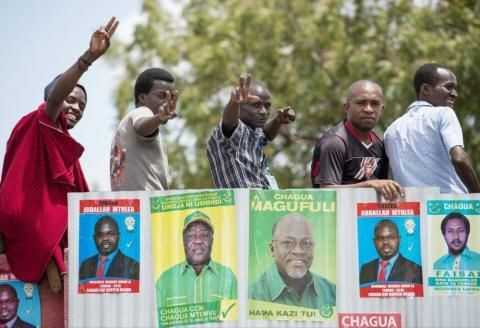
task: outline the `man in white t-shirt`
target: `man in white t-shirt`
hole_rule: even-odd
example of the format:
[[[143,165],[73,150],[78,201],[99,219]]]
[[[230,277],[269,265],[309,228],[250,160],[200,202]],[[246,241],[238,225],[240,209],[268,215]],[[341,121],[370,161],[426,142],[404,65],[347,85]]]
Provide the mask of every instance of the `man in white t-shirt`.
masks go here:
[[[414,83],[417,99],[408,108],[407,112],[390,125],[383,136],[393,178],[404,187],[413,187],[434,186],[439,187],[442,193],[457,193],[480,192],[480,185],[475,171],[468,155],[464,149],[462,129],[453,108],[457,95],[457,80],[455,75],[449,70],[439,65],[433,64],[424,64],[415,72]]]
[[[176,108],[177,92],[175,88],[175,80],[171,73],[161,68],[150,68],[141,73],[137,78],[134,89],[136,108],[129,112],[119,123],[111,148],[110,172],[111,184],[112,191],[125,190],[164,190],[168,188],[168,165],[167,156],[159,132],[159,127],[176,116]]]

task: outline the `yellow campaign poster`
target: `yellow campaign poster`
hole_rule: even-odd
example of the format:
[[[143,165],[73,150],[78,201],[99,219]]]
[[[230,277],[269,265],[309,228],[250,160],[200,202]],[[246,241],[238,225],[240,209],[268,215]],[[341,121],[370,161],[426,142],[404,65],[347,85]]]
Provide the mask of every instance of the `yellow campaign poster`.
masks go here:
[[[220,190],[151,197],[152,227],[152,250],[154,265],[155,293],[159,327],[195,324],[237,319],[237,236],[234,194],[232,190]]]

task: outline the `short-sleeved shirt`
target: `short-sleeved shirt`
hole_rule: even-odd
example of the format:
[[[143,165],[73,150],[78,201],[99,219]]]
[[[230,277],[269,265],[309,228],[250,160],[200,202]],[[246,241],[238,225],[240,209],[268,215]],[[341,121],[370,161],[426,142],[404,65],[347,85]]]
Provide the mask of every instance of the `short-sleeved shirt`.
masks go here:
[[[262,188],[266,189],[273,188],[276,183],[268,180],[274,178],[270,174],[263,148],[267,145],[268,140],[262,128],[251,128],[239,120],[238,124],[230,137],[226,137],[223,132],[221,122],[214,130],[207,144],[207,154],[214,183],[217,188]]]
[[[145,137],[137,133],[135,127],[138,123],[140,119],[151,117],[155,114],[147,107],[138,107],[129,112],[121,121],[118,126],[111,148],[110,169],[111,187],[113,191],[124,190],[165,190],[168,186],[168,160],[158,130],[151,136]]]
[[[336,305],[336,288],[334,284],[322,277],[309,271],[307,273],[310,279],[301,295],[293,288],[286,285],[279,273],[275,263],[266,271],[260,277],[249,289],[249,299],[258,300],[288,305],[297,306],[321,310],[322,308]]]
[[[465,248],[462,253],[456,256],[449,254],[443,256],[434,262],[433,270],[455,270],[455,266],[459,270],[480,271],[480,254],[476,252],[470,250],[469,248]]]
[[[386,156],[383,142],[379,136],[372,131],[371,134],[371,143],[367,145],[363,143],[352,133],[345,127],[346,121],[341,123],[327,131],[318,141],[315,148],[312,163],[311,172],[312,186],[317,187],[324,185],[332,185],[353,184],[372,179],[386,179],[388,176],[388,160]]]
[[[463,147],[463,135],[461,127],[456,115],[451,107],[436,107],[425,101],[417,101],[408,106],[408,111],[389,126],[385,133],[385,142],[386,152],[389,158],[391,171],[394,179],[405,187],[418,187],[433,186],[440,187],[440,191],[444,193],[452,192],[457,193],[466,193],[467,189],[456,173],[450,157],[450,150],[457,145]]]
[[[223,299],[236,299],[237,295],[237,281],[235,276],[231,269],[211,260],[202,270],[198,276],[193,267],[186,262],[182,262],[165,271],[157,281],[156,286],[157,307],[161,307],[190,304],[219,301]]]

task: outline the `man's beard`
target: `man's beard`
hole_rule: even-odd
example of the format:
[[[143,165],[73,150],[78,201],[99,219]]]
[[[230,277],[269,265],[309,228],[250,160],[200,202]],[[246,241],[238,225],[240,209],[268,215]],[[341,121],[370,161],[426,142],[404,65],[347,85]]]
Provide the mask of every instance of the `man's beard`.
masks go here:
[[[462,253],[466,247],[466,243],[459,249],[455,249],[449,248],[449,253],[455,256],[456,256]]]

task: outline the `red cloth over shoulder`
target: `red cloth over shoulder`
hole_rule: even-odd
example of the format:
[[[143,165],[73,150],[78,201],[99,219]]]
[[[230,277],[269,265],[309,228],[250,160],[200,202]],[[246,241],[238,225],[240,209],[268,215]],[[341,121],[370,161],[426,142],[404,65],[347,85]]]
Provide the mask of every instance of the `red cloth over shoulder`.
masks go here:
[[[45,112],[46,103],[42,103],[38,109],[23,117],[16,125],[8,141],[0,185],[0,230],[3,234],[6,247],[6,254],[12,271],[18,279],[30,282],[39,282],[53,254],[57,252],[67,228],[67,192],[88,192],[88,187],[78,160],[85,149],[71,137],[67,130],[63,114],[59,118],[61,129],[53,123]]]

